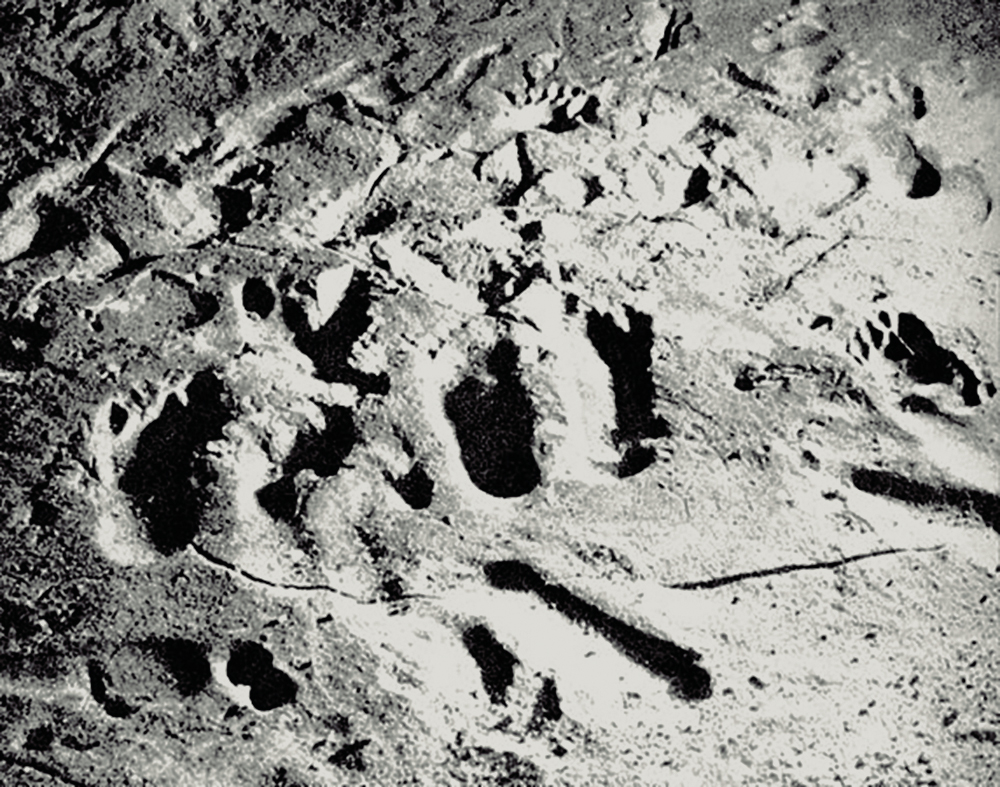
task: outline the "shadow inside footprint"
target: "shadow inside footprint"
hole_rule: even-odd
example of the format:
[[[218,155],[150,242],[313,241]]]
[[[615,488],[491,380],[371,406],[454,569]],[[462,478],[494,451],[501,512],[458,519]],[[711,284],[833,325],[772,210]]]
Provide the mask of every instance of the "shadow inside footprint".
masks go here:
[[[495,497],[506,498],[517,497],[528,493],[540,483],[541,473],[532,451],[536,415],[531,402],[517,375],[518,348],[510,339],[501,339],[487,358],[487,370],[496,380],[490,385],[470,376],[444,396],[445,413],[454,426],[463,464],[472,482],[481,490]]]
[[[651,371],[651,352],[653,343],[652,317],[625,306],[625,312],[630,325],[628,333],[618,327],[610,314],[599,315],[595,310],[587,314],[587,336],[602,360],[608,367],[612,377],[616,411],[616,427],[611,436],[623,455],[618,470],[619,477],[633,476],[655,462],[655,450],[649,446],[642,446],[639,441],[644,438],[656,438],[669,436],[669,429],[664,419],[654,414],[655,386]]]
[[[497,589],[533,592],[551,607],[575,623],[583,625],[601,634],[622,654],[655,675],[670,681],[678,697],[689,701],[705,699],[712,695],[711,677],[707,670],[695,663],[702,657],[697,652],[649,634],[608,614],[559,585],[547,583],[541,575],[530,566],[519,561],[500,561],[487,564],[484,569],[488,583]]]
[[[951,507],[965,511],[970,509],[979,515],[986,525],[1000,534],[1000,496],[979,490],[954,488],[946,484],[935,485],[911,479],[895,472],[856,467],[851,470],[851,483],[861,491],[906,502],[918,506]]]
[[[909,190],[906,196],[912,199],[919,199],[931,197],[938,193],[942,184],[942,177],[939,171],[922,157],[918,157],[919,163]]]
[[[316,332],[312,331],[303,307],[292,297],[282,299],[282,312],[285,323],[293,333],[296,347],[313,361],[317,377],[326,382],[340,382],[356,386],[360,394],[386,394],[390,388],[387,374],[369,374],[358,370],[349,363],[354,344],[369,328],[373,320],[369,313],[372,300],[370,279],[366,274],[356,272],[350,282],[335,313]]]
[[[407,474],[397,478],[388,473],[384,475],[395,490],[411,508],[419,510],[429,507],[433,499],[435,484],[426,471],[422,464],[417,462]]]
[[[119,489],[127,495],[145,522],[150,541],[162,554],[171,554],[186,547],[196,535],[201,517],[203,500],[200,488],[209,480],[209,469],[197,456],[207,442],[223,438],[222,427],[232,419],[223,383],[210,370],[197,373],[186,390],[189,405],[183,406],[175,394],[168,397],[158,418],[147,426],[139,436],[134,453],[119,481]]]
[[[70,208],[55,204],[49,197],[44,197],[40,200],[39,211],[40,226],[24,256],[31,257],[49,255],[86,240],[89,232],[81,215]]]
[[[154,638],[140,645],[167,671],[174,689],[185,698],[196,695],[205,689],[211,681],[211,669],[207,656],[207,649],[203,644],[180,638]]]
[[[506,704],[507,691],[514,681],[514,667],[519,660],[497,640],[492,632],[485,625],[474,625],[462,633],[462,641],[469,653],[476,662],[481,672],[483,685],[493,704]]]
[[[289,675],[273,666],[273,656],[264,646],[252,641],[237,641],[231,648],[226,668],[227,678],[235,685],[250,685],[249,699],[254,708],[259,711],[270,711],[292,702],[296,699],[298,687]]]
[[[890,332],[883,354],[887,359],[899,365],[913,381],[919,384],[951,384],[959,377],[961,384],[961,395],[966,406],[976,406],[982,403],[979,393],[980,381],[970,367],[953,352],[938,345],[932,332],[925,323],[913,314],[904,312],[899,314],[896,332]],[[875,347],[881,346],[881,334],[879,334]]]
[[[242,289],[242,303],[244,310],[257,314],[262,319],[266,319],[272,312],[276,304],[276,297],[267,282],[257,276],[247,279]]]
[[[295,483],[295,477],[301,470],[310,469],[321,477],[330,477],[337,474],[356,443],[358,435],[352,410],[342,406],[317,403],[325,417],[325,427],[321,432],[310,426],[296,436],[295,442],[282,468],[282,477],[257,490],[256,497],[262,508],[274,519],[289,522],[294,519],[298,506],[298,490]]]

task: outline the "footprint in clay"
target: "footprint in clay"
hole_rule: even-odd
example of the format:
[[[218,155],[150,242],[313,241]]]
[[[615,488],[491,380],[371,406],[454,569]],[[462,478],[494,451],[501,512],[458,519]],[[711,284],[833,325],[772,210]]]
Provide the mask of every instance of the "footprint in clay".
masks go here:
[[[815,44],[826,38],[831,29],[829,18],[829,11],[822,3],[808,2],[793,7],[764,22],[753,31],[752,45],[755,50],[762,53],[782,51]]]
[[[906,312],[895,315],[881,309],[878,314],[855,331],[848,343],[848,352],[862,365],[868,366],[882,359],[890,363],[890,372],[887,383],[899,397],[898,404],[902,410],[952,420],[951,411],[978,406],[996,394],[996,386],[990,379],[983,379],[962,359],[954,352],[941,346],[928,326],[916,315]]]

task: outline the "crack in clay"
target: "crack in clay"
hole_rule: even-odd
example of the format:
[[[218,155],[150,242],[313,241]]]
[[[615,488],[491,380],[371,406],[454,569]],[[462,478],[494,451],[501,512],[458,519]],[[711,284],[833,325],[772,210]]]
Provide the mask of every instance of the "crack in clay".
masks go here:
[[[325,591],[333,593],[352,600],[359,604],[376,604],[376,600],[363,600],[347,592],[329,585],[320,584],[310,585],[302,585],[276,582],[253,574],[232,563],[210,553],[195,543],[188,545],[200,556],[208,562],[239,575],[252,582],[276,589],[309,592]]]
[[[791,272],[788,276],[784,284],[784,290],[787,291],[792,287],[796,279],[802,275],[812,270],[825,261],[829,254],[830,254],[848,242],[853,236],[848,232],[843,235],[840,239],[827,248],[820,252],[814,257],[799,268]],[[777,294],[776,292],[765,293],[765,301],[770,300],[773,296]]]
[[[703,580],[670,584],[665,587],[672,589],[691,590],[712,589],[740,582],[749,579],[792,573],[797,571],[836,568],[851,563],[866,559],[882,556],[907,552],[935,551],[944,548],[944,544],[932,547],[896,548],[881,550],[855,555],[837,560],[803,564],[792,564]]]
[[[254,583],[281,590],[309,592],[329,592],[351,600],[360,605],[374,605],[380,602],[380,598],[364,599],[330,585],[322,584],[307,584],[282,583],[252,574],[239,566],[214,555],[195,543],[188,545],[200,556],[208,562],[240,576]],[[394,596],[392,601],[401,601],[417,599],[435,599],[439,597],[427,594],[411,593]]]

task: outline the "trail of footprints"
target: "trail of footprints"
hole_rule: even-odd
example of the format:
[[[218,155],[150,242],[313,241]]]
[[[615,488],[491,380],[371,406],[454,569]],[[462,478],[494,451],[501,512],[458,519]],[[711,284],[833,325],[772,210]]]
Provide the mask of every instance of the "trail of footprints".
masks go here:
[[[342,540],[328,543],[311,498],[324,481],[351,474],[337,495],[360,481],[362,490],[384,483],[408,509],[444,515],[438,500],[465,500],[465,505],[530,496],[553,474],[537,438],[542,419],[538,397],[525,387],[522,354],[534,350],[521,333],[494,328],[492,343],[473,350],[463,369],[450,363],[430,377],[440,387],[404,421],[387,425],[376,412],[394,387],[389,375],[360,372],[351,349],[372,324],[377,301],[368,272],[353,271],[333,314],[313,331],[305,315],[311,304],[291,297],[297,285],[289,280],[278,293],[261,277],[248,277],[231,300],[255,326],[272,323],[312,362],[312,379],[337,388],[349,379],[358,396],[354,404],[314,400],[314,419],[292,418],[254,430],[233,428],[253,418],[244,401],[254,384],[265,390],[274,380],[248,378],[223,364],[201,371],[152,397],[109,400],[101,410],[104,424],[92,443],[105,490],[97,503],[107,529],[102,542],[118,561],[157,559],[192,546],[201,555],[223,550],[216,565],[242,570],[265,543],[253,538],[250,551],[224,551],[227,539],[241,540],[239,518],[247,506],[224,500],[235,491],[219,483],[218,448],[240,434],[253,434],[271,460],[252,492],[259,518],[272,530],[289,534],[295,547],[326,567]],[[657,441],[669,435],[668,423],[656,413],[651,371],[652,323],[650,316],[626,308],[627,328],[593,309],[579,315],[576,304],[559,317],[563,330],[573,331],[590,346],[589,365],[574,369],[576,379],[555,382],[556,393],[603,374],[613,423],[604,423],[603,452],[618,457],[612,465],[591,461],[607,483],[639,473],[655,461]],[[694,701],[711,695],[711,680],[697,653],[621,621],[519,560],[496,560],[483,565],[481,583],[494,590],[535,597],[566,620],[598,633],[623,657],[668,682],[677,697]],[[899,407],[930,416],[942,415],[941,390],[969,408],[996,394],[994,383],[982,380],[957,354],[941,347],[916,315],[880,310],[852,334],[847,350],[865,365],[882,358],[916,387],[897,402]],[[93,660],[88,667],[93,697],[110,716],[129,717],[159,692],[184,696],[203,689],[211,675],[206,655],[194,642],[154,641],[125,644],[113,660],[115,667]],[[360,588],[355,598],[393,604],[412,598],[392,544],[365,520],[386,496],[386,488],[361,507],[334,509],[346,517],[373,568],[376,588]],[[248,686],[251,707],[264,711],[295,701],[296,684],[258,643],[234,643],[225,674],[230,684]],[[459,624],[456,635],[480,671],[483,689],[491,704],[504,704],[519,658],[491,630],[488,610],[482,621]],[[552,715],[558,675],[545,680],[538,713]],[[318,587],[315,583],[247,572],[278,587]],[[430,438],[419,431],[435,425],[429,409],[448,430]],[[365,450],[390,435],[397,451]],[[430,352],[410,366],[435,367]],[[223,528],[213,521],[220,507],[228,511]],[[373,473],[359,475],[359,463],[375,464]],[[580,425],[569,422],[565,434],[581,432]],[[327,582],[337,583],[336,571],[326,572]],[[460,462],[448,463],[448,446]]]
[[[365,553],[373,585],[346,585],[358,601],[399,604],[411,597],[393,538],[367,520],[394,492],[397,506],[442,516],[454,494],[472,506],[529,497],[556,475],[549,462],[567,460],[566,453],[540,450],[538,433],[547,417],[562,422],[565,442],[593,453],[574,457],[583,480],[609,482],[639,473],[655,461],[657,441],[669,433],[664,419],[656,414],[651,369],[652,319],[628,308],[626,327],[593,310],[580,314],[575,303],[555,317],[561,333],[576,333],[578,353],[552,389],[572,400],[595,379],[607,381],[595,410],[613,416],[595,436],[593,426],[572,421],[589,409],[585,400],[574,411],[541,413],[542,402],[525,386],[523,354],[541,353],[524,338],[538,333],[507,330],[492,317],[479,319],[486,345],[475,344],[463,366],[424,353],[391,375],[359,371],[352,349],[372,324],[377,305],[370,273],[354,270],[327,322],[309,325],[316,289],[250,276],[231,295],[231,306],[261,335],[284,336],[278,354],[302,353],[308,372],[288,383],[289,369],[264,372],[274,356],[246,342],[241,355],[145,393],[113,398],[102,406],[91,445],[102,486],[93,500],[99,512],[99,541],[108,556],[122,563],[151,562],[189,548],[220,567],[277,587],[306,589],[339,583],[337,550]],[[482,587],[537,598],[569,622],[598,633],[621,656],[667,682],[675,696],[693,701],[711,695],[711,680],[695,652],[625,623],[549,579],[525,562],[487,562],[481,573]],[[207,655],[193,642],[124,644],[108,661],[92,660],[87,667],[93,697],[110,716],[126,718],[159,698],[198,693],[210,679]],[[296,685],[259,644],[234,642],[224,677],[233,687],[248,686],[250,706],[264,712],[295,701]],[[486,620],[459,624],[456,634],[469,658],[479,665],[483,688],[490,703],[504,704],[518,657],[497,639]],[[556,676],[545,681],[532,725],[557,716]],[[313,566],[303,574],[288,562],[284,576],[256,567],[255,559],[273,567],[289,546]],[[356,400],[314,397],[293,388],[356,390]],[[392,391],[397,379],[422,379],[434,384],[434,390]],[[392,407],[415,405],[405,419],[392,423]],[[588,432],[600,445],[580,443],[581,432]],[[251,402],[271,402],[265,417]],[[396,394],[387,417],[379,408]],[[445,428],[444,433],[421,434],[422,428]],[[355,506],[344,499],[370,495]]]

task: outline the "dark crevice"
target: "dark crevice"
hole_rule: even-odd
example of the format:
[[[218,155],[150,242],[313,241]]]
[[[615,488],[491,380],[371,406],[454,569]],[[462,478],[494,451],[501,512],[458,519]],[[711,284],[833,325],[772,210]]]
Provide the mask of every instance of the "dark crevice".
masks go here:
[[[709,197],[711,193],[709,189],[710,181],[710,175],[708,171],[705,167],[699,165],[692,172],[685,189],[682,207],[689,207],[703,201]]]
[[[432,503],[435,483],[428,475],[422,464],[417,462],[407,474],[399,478],[394,478],[387,474],[386,477],[396,491],[410,507],[417,510],[426,508]]]
[[[283,466],[284,472],[293,475],[304,469],[311,469],[323,478],[335,475],[343,465],[343,461],[352,450],[357,440],[357,435],[352,408],[336,405],[328,405],[317,403],[323,413],[325,420],[325,428],[320,432],[311,427],[297,435],[296,440]]]
[[[537,695],[528,729],[532,731],[539,731],[546,721],[558,721],[562,716],[561,704],[554,678],[550,677],[544,677],[542,686]]]
[[[741,86],[767,94],[772,95],[778,95],[778,91],[772,86],[751,77],[744,72],[734,63],[730,62],[727,67],[727,76]]]
[[[223,383],[210,371],[198,372],[187,388],[188,406],[182,405],[175,394],[168,397],[158,418],[147,426],[139,436],[134,453],[119,481],[119,487],[129,498],[145,524],[150,541],[162,554],[171,554],[190,544],[197,532],[202,511],[203,499],[202,487],[212,480],[210,469],[200,456],[207,442],[224,438],[222,428],[232,417]]]
[[[540,127],[551,133],[559,134],[569,132],[578,129],[581,124],[574,117],[570,117],[568,113],[569,102],[552,108],[552,119]]]
[[[476,662],[480,670],[485,691],[493,704],[506,704],[507,691],[514,681],[514,666],[519,663],[518,659],[503,646],[485,625],[474,625],[462,633],[462,641],[469,653]]]
[[[116,402],[113,402],[110,409],[109,420],[109,425],[113,434],[117,435],[121,433],[125,426],[128,420],[128,411]]]
[[[183,186],[183,182],[181,174],[181,168],[175,164],[171,164],[165,156],[160,155],[149,161],[145,167],[139,171],[139,174],[149,177],[160,179],[179,189]]]
[[[588,337],[601,359],[609,368],[612,378],[616,410],[616,428],[611,435],[623,455],[618,474],[623,478],[637,473],[654,462],[655,451],[638,443],[643,439],[669,436],[669,430],[665,420],[654,413],[655,387],[651,371],[651,352],[653,343],[652,318],[625,306],[625,312],[630,324],[628,333],[618,327],[610,314],[599,315],[595,310],[587,314],[587,331]]]
[[[393,205],[388,203],[379,206],[374,210],[366,214],[357,230],[357,236],[362,237],[381,234],[392,226],[400,217],[398,209]]]
[[[447,73],[452,63],[451,58],[446,58],[438,67],[417,89],[417,94],[425,92],[431,89],[431,87]]]
[[[499,589],[534,593],[551,607],[571,620],[604,636],[619,652],[655,675],[670,681],[678,696],[686,700],[706,699],[712,695],[711,678],[707,670],[695,663],[702,657],[695,651],[681,647],[667,640],[656,637],[607,614],[592,604],[581,599],[562,586],[549,583],[530,566],[518,561],[502,561],[487,564],[484,569],[488,583]]]
[[[283,316],[286,324],[293,333],[296,347],[313,361],[317,377],[326,382],[340,382],[356,386],[360,394],[384,394],[388,392],[389,383],[387,374],[372,375],[364,373],[354,368],[349,362],[354,343],[368,330],[372,322],[369,312],[372,301],[370,278],[364,272],[356,272],[343,296],[339,308],[324,325],[315,332],[311,330],[303,307],[293,298],[285,297],[282,302]]]
[[[527,192],[531,188],[538,182],[542,173],[536,172],[528,152],[525,134],[521,133],[515,137],[515,143],[520,173],[520,182],[512,189],[503,195],[498,204],[503,207],[515,207]]]
[[[635,475],[652,465],[656,459],[656,450],[653,446],[636,443],[630,443],[624,449],[617,468],[618,478],[627,478]]]
[[[262,279],[258,277],[252,277],[245,282],[242,291],[242,305],[245,310],[257,314],[261,319],[266,319],[273,310],[276,303],[276,297],[268,284]]]
[[[194,314],[188,317],[185,321],[184,327],[188,329],[194,329],[211,321],[220,311],[220,304],[218,298],[212,293],[191,289],[188,294],[194,309]]]
[[[151,263],[161,259],[162,255],[145,255],[138,257],[131,257],[123,258],[123,263],[119,266],[103,274],[104,282],[109,283],[125,278],[141,271]]]
[[[67,207],[54,204],[50,198],[46,197],[39,202],[39,228],[35,235],[25,256],[45,256],[85,240],[89,233],[81,215],[77,212]]]
[[[880,349],[884,338],[884,332],[875,327],[872,322],[866,320],[866,326],[872,343],[876,349]]]
[[[517,371],[519,351],[510,339],[501,339],[487,357],[487,370],[496,380],[490,385],[470,376],[444,396],[445,413],[454,426],[463,464],[473,483],[481,490],[496,497],[509,498],[527,494],[540,483],[541,473],[532,451],[536,415],[529,397],[521,383]]]
[[[911,394],[903,398],[899,403],[901,408],[907,412],[921,413],[935,415],[940,415],[941,411],[933,401],[921,396],[915,394]]]
[[[223,186],[216,186],[213,191],[219,203],[220,215],[220,228],[225,233],[236,233],[248,226],[250,222],[249,215],[253,207],[251,193],[247,190]]]
[[[256,498],[259,504],[274,520],[288,522],[293,521],[298,511],[298,491],[294,476],[286,475],[256,491]]]
[[[306,120],[309,110],[308,106],[292,107],[284,118],[278,121],[261,143],[261,147],[270,147],[293,141],[303,134],[306,126]]]
[[[596,200],[604,195],[605,190],[601,183],[599,178],[595,176],[584,176],[583,180],[585,188],[584,207],[589,205]],[[684,195],[687,196],[687,191]]]
[[[864,360],[868,360],[870,356],[870,350],[869,346],[862,337],[859,330],[855,328],[854,336],[854,340],[857,344]]]
[[[303,470],[310,469],[322,478],[335,475],[343,465],[344,460],[354,447],[357,439],[357,433],[351,409],[346,407],[318,403],[325,417],[326,424],[321,432],[310,425],[296,436],[296,440],[283,465],[282,477],[258,490],[256,494],[258,502],[274,519],[290,522],[294,520],[298,510],[298,490],[295,480],[296,475]]]
[[[128,263],[131,258],[131,251],[124,239],[110,227],[105,227],[100,230],[101,235],[108,241],[124,263]]]
[[[671,50],[672,46],[672,40],[675,27],[677,27],[677,7],[671,8],[671,15],[661,37],[657,50],[654,56],[654,60],[658,59]]]
[[[495,261],[490,261],[491,277],[489,281],[481,281],[478,287],[480,300],[487,304],[487,314],[497,316],[503,306],[518,298],[536,280],[545,277],[544,268],[539,264],[513,271],[507,270]],[[522,237],[533,235],[534,228],[532,223],[521,229]],[[540,222],[538,228],[540,236]]]
[[[895,333],[890,333],[884,352],[885,357],[889,360],[896,363],[900,363],[910,357],[910,354],[906,347],[901,343]]]
[[[1000,496],[979,490],[956,488],[946,484],[935,485],[907,478],[895,472],[856,467],[851,470],[851,481],[856,488],[868,493],[899,500],[918,506],[947,507],[967,511],[972,511],[979,515],[987,526],[1000,533]]]
[[[941,187],[942,179],[940,172],[924,158],[918,156],[919,164],[907,195],[910,199],[919,199],[931,197],[938,193]]]
[[[277,582],[259,576],[245,570],[235,564],[225,560],[207,551],[196,543],[191,543],[193,551],[210,563],[239,575],[250,582],[271,588],[307,592],[313,592],[320,591],[333,593],[360,603],[375,603],[372,601],[362,601],[355,596],[338,588],[329,585],[317,584],[305,585]]]
[[[704,580],[671,584],[666,587],[674,589],[693,590],[712,589],[752,579],[790,573],[807,570],[830,569],[858,561],[875,557],[911,551],[924,551],[919,549],[887,549],[862,554],[831,561],[801,564],[792,564],[736,574]]]
[[[163,666],[174,680],[176,688],[182,696],[189,697],[198,694],[208,686],[211,680],[211,669],[207,656],[207,648],[202,644],[179,638],[157,638],[144,643],[145,647]]]

